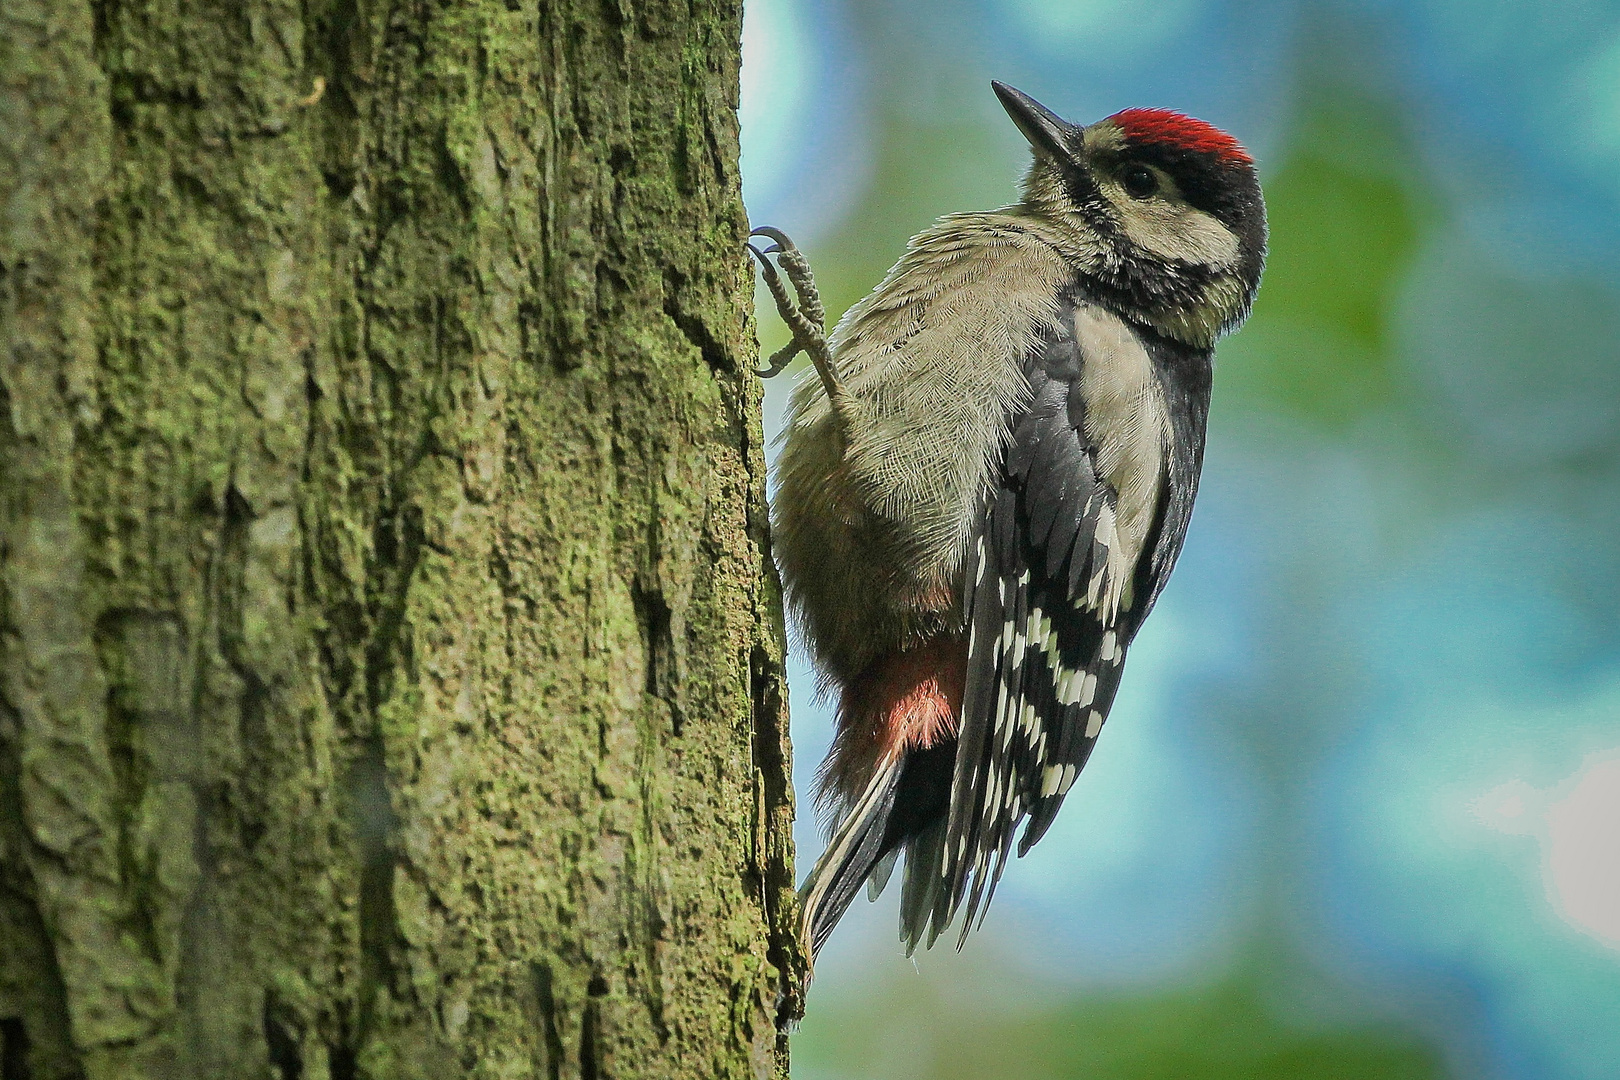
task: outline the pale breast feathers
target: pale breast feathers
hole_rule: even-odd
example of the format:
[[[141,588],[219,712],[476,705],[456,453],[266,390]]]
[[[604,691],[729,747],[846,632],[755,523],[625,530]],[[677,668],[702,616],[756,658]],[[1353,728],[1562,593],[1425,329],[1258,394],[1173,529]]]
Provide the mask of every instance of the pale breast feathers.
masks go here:
[[[955,576],[989,472],[1004,450],[1008,417],[1022,408],[1029,392],[1023,363],[1035,341],[1056,315],[1055,299],[1070,272],[1059,255],[1030,232],[1025,222],[989,213],[951,217],[917,238],[883,283],[843,317],[830,340],[838,367],[862,419],[846,453],[846,466],[868,509],[908,533],[908,550],[918,576]],[[811,426],[826,416],[826,400],[818,384],[807,381],[796,390],[791,424]]]

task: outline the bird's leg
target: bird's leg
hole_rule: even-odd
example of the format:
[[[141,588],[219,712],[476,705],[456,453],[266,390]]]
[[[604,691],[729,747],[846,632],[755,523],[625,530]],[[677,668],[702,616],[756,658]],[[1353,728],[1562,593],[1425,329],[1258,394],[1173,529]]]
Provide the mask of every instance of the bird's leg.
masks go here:
[[[762,378],[770,378],[780,374],[801,350],[808,354],[820,377],[835,415],[847,432],[849,424],[849,401],[837,372],[825,334],[825,314],[807,259],[786,234],[771,226],[754,229],[750,236],[764,236],[773,242],[762,250],[750,243],[746,247],[760,265],[762,276],[776,304],[779,314],[792,333],[790,342],[770,357],[768,367],[757,372]],[[791,282],[797,303],[789,295],[782,274]],[[776,254],[781,274],[767,256]]]
[[[750,243],[747,248],[760,264],[762,274],[782,317],[792,332],[792,340],[770,358],[770,367],[758,373],[767,378],[780,374],[800,351],[809,352],[814,360],[817,351],[826,352],[824,333],[824,311],[808,263],[803,254],[783,232],[771,227],[761,227],[751,232],[750,237],[763,236],[774,242],[763,250]],[[776,267],[765,256],[776,253],[782,272],[786,274],[797,296],[797,305],[790,299]]]

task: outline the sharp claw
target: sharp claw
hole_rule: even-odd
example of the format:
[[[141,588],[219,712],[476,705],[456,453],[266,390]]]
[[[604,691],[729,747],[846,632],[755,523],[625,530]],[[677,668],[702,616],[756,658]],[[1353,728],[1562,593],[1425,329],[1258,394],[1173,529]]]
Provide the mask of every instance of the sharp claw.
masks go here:
[[[787,367],[805,347],[804,342],[796,335],[796,336],[769,358],[769,364],[772,371],[778,373]]]
[[[787,369],[800,350],[790,346],[771,357],[769,367],[755,369],[760,378],[774,378]],[[787,353],[786,357],[782,353]]]
[[[825,315],[810,274],[807,260],[786,234],[774,227],[762,226],[751,231],[750,238],[764,236],[773,242],[763,250],[751,242],[744,244],[759,265],[760,273],[776,304],[780,315],[792,331],[790,342],[770,357],[766,367],[755,367],[756,374],[763,378],[771,378],[782,373],[800,352],[809,352],[829,389],[829,396],[836,398],[841,394],[835,373],[828,375],[827,345],[823,335]],[[797,305],[793,302],[782,279],[781,273],[786,274],[798,299]],[[773,254],[779,256],[776,264],[767,257]]]
[[[766,236],[780,246],[774,250],[794,250],[795,246],[789,237],[782,231],[772,226],[762,226],[755,229],[750,233],[750,237],[757,236]]]
[[[792,340],[769,357],[767,367],[755,371],[763,378],[772,378],[782,373],[805,347],[796,335]]]

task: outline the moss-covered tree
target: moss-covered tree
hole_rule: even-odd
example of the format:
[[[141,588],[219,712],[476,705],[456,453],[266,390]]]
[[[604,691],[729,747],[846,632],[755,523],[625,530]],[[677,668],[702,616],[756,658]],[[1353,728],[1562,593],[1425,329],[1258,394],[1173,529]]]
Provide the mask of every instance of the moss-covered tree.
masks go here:
[[[737,0],[478,0],[3,0],[0,18],[0,1050],[3,1077],[737,1077],[786,1068],[776,1026],[798,1001],[779,606],[769,564],[735,123],[740,16]]]

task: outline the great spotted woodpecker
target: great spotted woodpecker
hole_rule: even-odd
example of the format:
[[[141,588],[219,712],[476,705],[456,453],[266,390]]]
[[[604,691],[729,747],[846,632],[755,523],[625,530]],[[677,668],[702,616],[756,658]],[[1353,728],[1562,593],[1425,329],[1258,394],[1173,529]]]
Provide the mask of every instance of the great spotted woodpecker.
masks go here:
[[[826,688],[838,695],[837,736],[820,774],[820,798],[838,824],[801,893],[804,930],[817,952],[864,882],[877,895],[902,851],[905,855],[900,931],[908,951],[935,940],[965,907],[958,945],[989,903],[1021,822],[1020,856],[1044,834],[1094,746],[1113,701],[1129,646],[1164,586],[1183,544],[1201,471],[1215,340],[1245,320],[1260,281],[1268,234],[1253,159],[1231,135],[1174,111],[1129,108],[1089,126],[1073,126],[1018,90],[996,82],[993,89],[1034,150],[1019,203],[996,211],[950,215],[914,239],[881,284],[823,337],[821,307],[805,258],[779,230],[755,230],[773,243],[751,248],[794,339],[762,374],[774,375],[800,350],[808,352],[820,376],[795,388],[778,469],[772,533],[791,604]]]

